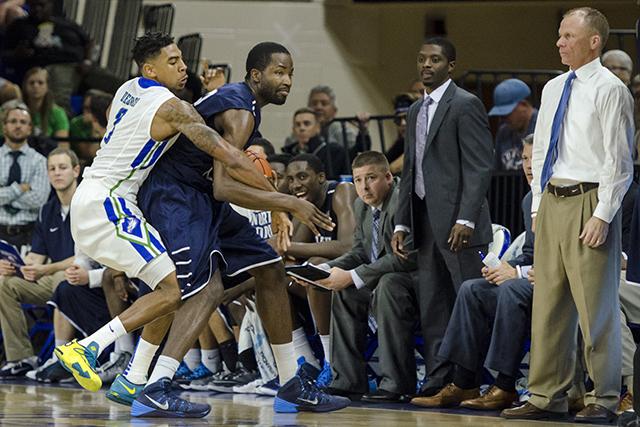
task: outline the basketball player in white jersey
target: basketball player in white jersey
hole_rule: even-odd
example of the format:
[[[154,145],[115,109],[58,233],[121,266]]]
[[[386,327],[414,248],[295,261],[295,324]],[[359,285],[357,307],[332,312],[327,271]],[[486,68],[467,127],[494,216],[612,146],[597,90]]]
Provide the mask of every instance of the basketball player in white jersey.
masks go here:
[[[166,251],[159,234],[145,219],[136,205],[137,191],[160,156],[173,144],[179,133],[183,133],[195,146],[221,162],[233,178],[253,187],[269,191],[274,189],[245,155],[221,138],[217,132],[206,125],[198,112],[189,104],[178,99],[171,91],[182,89],[187,81],[186,66],[172,37],[159,33],[150,33],[136,40],[133,56],[143,76],[128,81],[119,88],[110,109],[107,130],[92,166],[87,169],[71,203],[71,229],[74,240],[83,253],[102,264],[142,280],[155,291],[137,300],[132,306],[95,333],[79,342],[75,340],[54,350],[62,364],[84,388],[95,391],[101,387],[101,380],[95,372],[96,360],[101,351],[121,336],[157,319],[172,319],[170,315],[180,306],[181,296],[174,265]]]

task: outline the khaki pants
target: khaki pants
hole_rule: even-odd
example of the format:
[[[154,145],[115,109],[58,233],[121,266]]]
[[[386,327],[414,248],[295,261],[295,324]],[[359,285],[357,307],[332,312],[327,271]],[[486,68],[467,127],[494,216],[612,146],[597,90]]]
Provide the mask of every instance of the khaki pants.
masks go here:
[[[49,300],[58,284],[64,280],[64,272],[60,271],[52,275],[45,276],[36,282],[31,282],[18,277],[0,277],[0,326],[2,330],[3,340],[7,361],[16,361],[35,355],[29,339],[27,321],[21,306],[22,303],[43,305]]]
[[[545,191],[536,219],[535,266],[535,281],[532,314],[532,337],[529,388],[532,395],[530,402],[538,408],[558,412],[566,412],[568,408],[567,391],[571,386],[575,371],[578,324],[581,330],[584,344],[584,356],[587,370],[594,383],[594,390],[585,395],[585,404],[595,403],[614,411],[619,399],[621,363],[620,309],[618,291],[620,272],[620,247],[621,243],[620,214],[610,224],[607,242],[594,250],[582,243],[579,236],[586,222],[590,219],[597,204],[597,189],[583,194],[573,197],[559,198]]]

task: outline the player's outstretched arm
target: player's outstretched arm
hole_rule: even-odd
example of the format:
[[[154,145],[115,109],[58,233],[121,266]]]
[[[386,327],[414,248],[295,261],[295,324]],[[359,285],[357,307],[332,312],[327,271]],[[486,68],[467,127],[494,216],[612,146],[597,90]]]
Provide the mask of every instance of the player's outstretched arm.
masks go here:
[[[239,181],[257,189],[271,190],[272,186],[264,176],[254,167],[252,163],[242,151],[232,146],[213,129],[207,126],[202,118],[193,106],[174,97],[165,103],[157,110],[156,117],[163,121],[174,130],[182,133],[198,148],[223,163],[230,176]]]

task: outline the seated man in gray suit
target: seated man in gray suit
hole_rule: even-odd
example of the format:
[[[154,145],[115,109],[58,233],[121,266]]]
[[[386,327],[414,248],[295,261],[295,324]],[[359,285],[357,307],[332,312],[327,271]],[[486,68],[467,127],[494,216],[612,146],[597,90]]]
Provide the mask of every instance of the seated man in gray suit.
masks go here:
[[[508,408],[517,398],[515,383],[523,353],[524,342],[529,335],[533,289],[527,274],[533,264],[533,248],[534,238],[531,228],[531,191],[523,198],[522,207],[526,231],[526,236],[521,255],[509,262],[502,261],[500,266],[495,268],[483,267],[482,272],[483,278],[466,280],[460,288],[446,332],[439,351],[440,357],[454,364],[455,368],[453,382],[434,396],[415,399],[412,403],[427,407],[454,407],[459,405],[467,408],[493,410]],[[531,160],[533,135],[528,135],[523,141],[522,164],[528,183],[532,181]],[[480,398],[479,391],[483,369],[483,365],[499,372],[494,385]]]
[[[390,172],[388,161],[382,153],[369,151],[360,154],[355,158],[352,165],[355,187],[359,197],[354,203],[356,225],[353,245],[350,251],[342,256],[327,263],[331,268],[331,276],[320,283],[333,290],[331,318],[331,337],[333,380],[331,387],[332,393],[344,395],[357,399],[368,392],[367,365],[364,357],[370,302],[373,295],[373,312],[378,325],[380,371],[382,379],[378,391],[370,395],[365,395],[364,400],[372,402],[388,402],[407,401],[416,391],[416,367],[413,349],[414,326],[419,318],[416,297],[417,278],[415,258],[402,259],[394,255],[391,246],[398,197],[399,185]]]

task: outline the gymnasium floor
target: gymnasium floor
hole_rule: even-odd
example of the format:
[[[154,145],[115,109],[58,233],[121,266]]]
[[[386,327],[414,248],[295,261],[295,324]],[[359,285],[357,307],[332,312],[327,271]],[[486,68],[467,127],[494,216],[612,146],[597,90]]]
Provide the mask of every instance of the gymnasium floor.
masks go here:
[[[0,386],[0,424],[10,426],[119,426],[123,425],[146,426],[202,425],[249,426],[259,425],[296,427],[335,426],[399,427],[412,426],[437,427],[472,426],[476,427],[527,426],[560,426],[565,427],[580,424],[513,421],[502,420],[494,413],[487,416],[477,416],[474,412],[417,410],[409,405],[394,405],[369,407],[357,403],[343,410],[327,414],[274,414],[272,407],[272,398],[233,394],[182,393],[191,399],[212,404],[212,412],[204,419],[186,420],[174,419],[130,419],[129,408],[109,401],[104,397],[104,393],[93,393],[71,386],[45,386],[24,382],[2,382]]]

